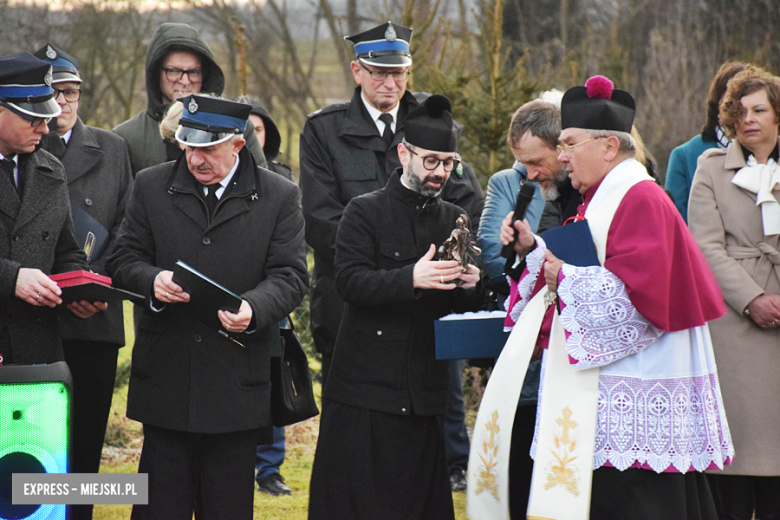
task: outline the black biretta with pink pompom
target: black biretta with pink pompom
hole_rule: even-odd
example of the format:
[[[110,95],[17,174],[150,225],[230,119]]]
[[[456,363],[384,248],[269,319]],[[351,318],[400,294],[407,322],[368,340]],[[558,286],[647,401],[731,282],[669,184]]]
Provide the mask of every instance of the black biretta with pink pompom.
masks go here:
[[[636,108],[634,100],[628,92],[615,89],[612,81],[603,76],[594,76],[587,80],[584,86],[572,87],[564,94],[561,105],[561,111],[562,129],[571,128],[580,128],[594,130],[609,130],[630,133],[633,124]]]
[[[442,95],[430,95],[424,103],[410,112],[404,122],[405,139],[408,143],[431,151],[444,152],[453,152],[457,151],[458,133],[454,131],[451,113],[452,105],[448,98]]]

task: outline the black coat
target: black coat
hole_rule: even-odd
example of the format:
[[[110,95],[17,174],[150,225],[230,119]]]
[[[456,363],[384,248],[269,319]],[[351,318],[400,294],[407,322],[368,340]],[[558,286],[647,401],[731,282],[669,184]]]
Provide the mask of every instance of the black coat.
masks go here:
[[[269,422],[269,354],[274,328],[302,301],[307,285],[304,232],[299,189],[279,175],[255,166],[250,154],[242,148],[239,168],[220,200],[213,222],[207,223],[204,201],[184,159],[143,170],[137,177],[115,250],[106,266],[117,286],[151,297],[154,278],[161,270],[171,270],[180,259],[249,302],[253,311],[254,332],[235,335],[244,348],[181,311],[184,304],[168,304],[158,313],[146,308],[137,327],[126,415],[134,420],[164,428],[203,433],[222,433],[257,428]]]
[[[413,94],[407,91],[400,101],[395,135],[389,153],[384,142],[361,99],[361,88],[357,87],[350,102],[328,106],[309,115],[301,135],[300,150],[300,182],[306,226],[306,241],[314,250],[315,264],[312,283],[311,308],[312,333],[318,352],[332,353],[344,304],[335,291],[333,266],[337,229],[345,207],[352,198],[383,188],[394,170],[401,166],[396,149],[404,135],[403,124],[407,114],[426,98],[429,94]],[[472,228],[477,229],[484,204],[484,196],[473,169],[468,165],[464,165],[463,176],[453,172],[441,196],[445,200],[465,209],[470,216]]]
[[[64,170],[61,163],[48,152],[39,150],[19,157],[23,191],[21,201],[8,176],[0,175],[0,258],[0,352],[7,353],[9,347],[13,349],[13,362],[20,364],[49,363],[62,360],[63,356],[57,316],[57,312],[70,312],[65,309],[33,306],[14,296],[19,268],[36,268],[48,275],[87,268],[86,259],[75,239]]]
[[[414,264],[427,252],[431,244],[439,245],[448,238],[462,209],[437,198],[429,199],[401,186],[399,168],[382,190],[353,199],[346,209],[338,230],[336,257],[336,289],[347,305],[343,316],[324,397],[339,402],[395,414],[442,415],[446,412],[448,396],[449,361],[435,359],[434,320],[450,313],[478,310],[483,298],[482,284],[468,290],[457,288],[451,291],[415,289],[413,285]]]
[[[112,132],[84,125],[79,118],[74,127],[64,155],[60,158],[65,169],[72,212],[84,212],[110,232],[109,241],[100,256],[92,255],[89,268],[100,274],[106,274],[105,263],[113,248],[132,188],[132,174],[126,145],[123,139]],[[106,311],[97,313],[89,319],[83,320],[70,313],[61,313],[60,324],[63,340],[82,340],[114,344],[121,346],[125,344],[122,303],[111,303]],[[42,138],[42,148],[51,151],[55,140],[61,139],[55,132],[51,132]],[[84,237],[89,228],[83,219],[75,218],[77,237]]]

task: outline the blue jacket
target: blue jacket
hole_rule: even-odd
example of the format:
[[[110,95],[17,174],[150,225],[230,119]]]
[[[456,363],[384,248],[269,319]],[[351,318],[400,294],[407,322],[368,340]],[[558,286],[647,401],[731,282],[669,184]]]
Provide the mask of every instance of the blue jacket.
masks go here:
[[[489,179],[485,204],[478,231],[477,242],[482,251],[481,256],[483,266],[488,280],[498,277],[503,277],[505,259],[499,255],[502,247],[499,237],[501,223],[508,213],[514,210],[517,195],[521,181],[527,179],[526,168],[521,162],[515,162],[512,168],[497,172]],[[536,231],[545,205],[539,187],[535,183],[535,195],[525,215],[534,233]]]
[[[689,195],[699,156],[706,150],[717,146],[716,141],[704,141],[701,133],[673,150],[668,162],[665,184],[666,189],[671,193],[675,204],[687,224],[687,211]]]

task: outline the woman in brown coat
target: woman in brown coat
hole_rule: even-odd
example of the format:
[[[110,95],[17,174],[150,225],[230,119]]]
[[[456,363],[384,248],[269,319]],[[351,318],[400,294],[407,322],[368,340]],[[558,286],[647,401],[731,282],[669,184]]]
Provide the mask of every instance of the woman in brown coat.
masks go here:
[[[693,182],[688,212],[689,224],[719,283],[728,307],[727,314],[710,325],[724,401],[735,448],[735,462],[710,479],[722,519],[751,520],[755,509],[755,519],[780,519],[780,376],[780,223],[780,169],[778,165],[778,124],[780,120],[780,79],[750,65],[729,82],[727,93],[720,106],[720,121],[733,141],[726,149],[710,149],[700,157]]]

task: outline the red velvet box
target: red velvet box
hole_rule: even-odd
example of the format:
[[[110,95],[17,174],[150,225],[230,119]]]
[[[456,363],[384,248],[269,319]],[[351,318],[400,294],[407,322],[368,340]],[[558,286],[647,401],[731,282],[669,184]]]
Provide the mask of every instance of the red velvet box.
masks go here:
[[[50,278],[56,282],[60,288],[90,283],[97,283],[109,287],[112,285],[112,281],[110,277],[105,276],[83,270],[78,270],[64,273],[51,275]]]

